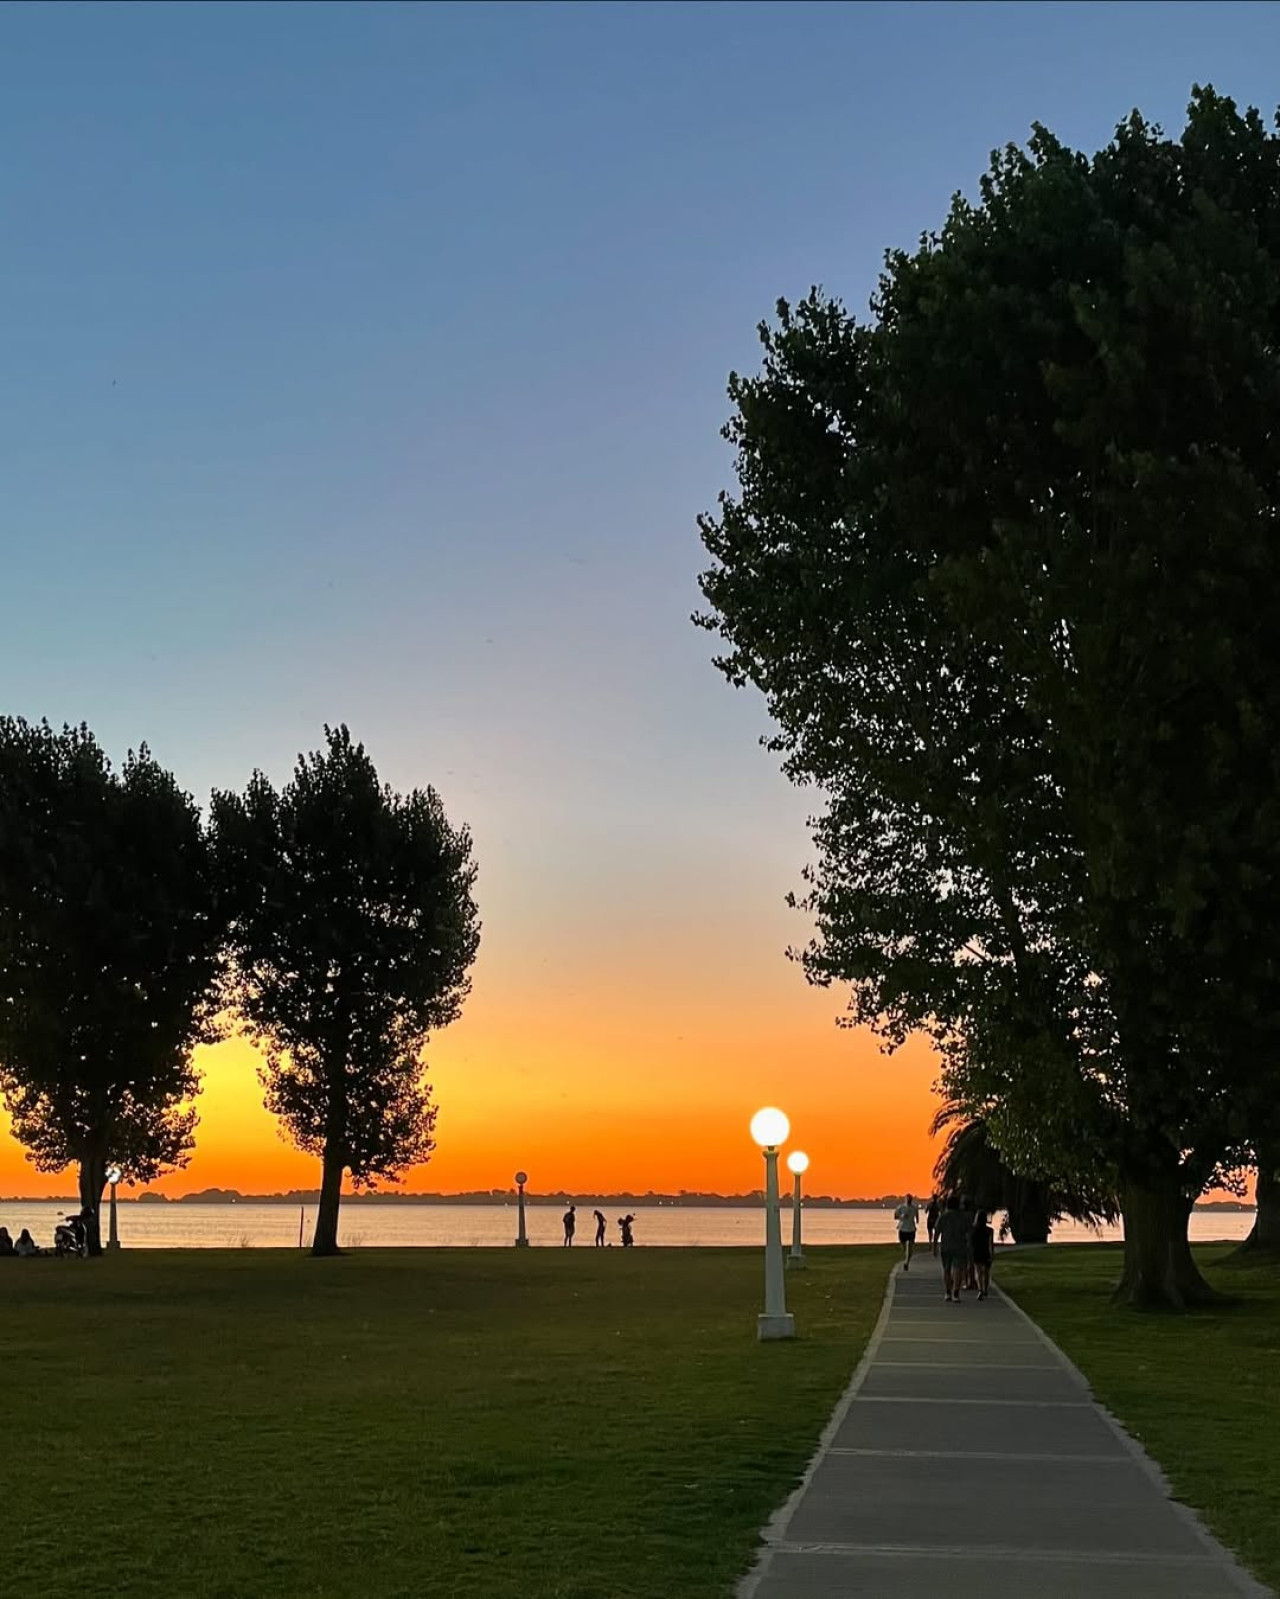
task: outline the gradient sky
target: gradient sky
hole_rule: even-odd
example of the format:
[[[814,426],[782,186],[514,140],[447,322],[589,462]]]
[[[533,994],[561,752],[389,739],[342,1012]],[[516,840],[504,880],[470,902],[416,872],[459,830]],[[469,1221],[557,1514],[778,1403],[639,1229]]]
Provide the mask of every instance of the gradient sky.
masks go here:
[[[445,1190],[506,1184],[522,1164],[538,1188],[751,1188],[760,1175],[745,1123],[760,1102],[782,1102],[813,1159],[813,1191],[869,1195],[928,1182],[931,1057],[921,1046],[886,1060],[870,1038],[836,1029],[842,996],[810,991],[782,953],[808,930],[782,903],[807,857],[807,796],[790,791],[758,744],[763,707],[712,671],[712,641],[688,625],[703,557],[693,520],[731,480],[725,375],[756,365],[755,326],[777,299],[820,283],[862,309],[886,246],[911,244],[981,172],[991,147],[1024,138],[1033,119],[1092,149],[1134,104],[1175,131],[1194,80],[1270,108],[1277,96],[1280,8],[1253,4],[9,5],[0,14],[0,482],[0,681],[5,712],[89,722],[116,757],[144,738],[195,795],[242,784],[256,765],[281,781],[328,721],[346,720],[397,788],[431,783],[476,836],[484,939],[467,1014],[431,1046],[440,1148],[409,1185]],[[315,1165],[287,1151],[260,1106],[249,1049],[233,1043],[209,1052],[198,1154],[166,1187],[312,1185]],[[0,1192],[66,1189],[36,1176],[0,1131]]]

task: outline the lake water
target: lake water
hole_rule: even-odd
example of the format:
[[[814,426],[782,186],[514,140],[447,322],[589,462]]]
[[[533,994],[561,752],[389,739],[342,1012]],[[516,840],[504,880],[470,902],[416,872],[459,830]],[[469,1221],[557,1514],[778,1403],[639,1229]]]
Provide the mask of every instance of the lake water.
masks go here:
[[[119,1204],[119,1230],[124,1248],[298,1247],[300,1211],[285,1204]],[[375,1205],[343,1205],[339,1242],[348,1247],[501,1247],[513,1244],[517,1226],[515,1204],[460,1206],[386,1203]],[[760,1208],[636,1206],[634,1232],[637,1246],[756,1246],[763,1240],[764,1216]],[[891,1210],[886,1209],[806,1210],[803,1237],[811,1244],[862,1244],[894,1242],[897,1234]],[[67,1206],[54,1202],[0,1203],[0,1221],[14,1237],[26,1226],[41,1245],[50,1245],[59,1214]],[[1252,1225],[1253,1213],[1199,1211],[1192,1215],[1190,1234],[1194,1241],[1241,1240]],[[532,1246],[559,1246],[562,1238],[560,1207],[528,1206],[527,1229]],[[1120,1240],[1119,1226],[1092,1230],[1066,1221],[1053,1230],[1055,1243]],[[591,1246],[595,1226],[588,1208],[579,1210],[577,1245]],[[607,1208],[610,1239],[617,1245],[619,1208]],[[308,1243],[316,1211],[308,1206],[302,1235]],[[783,1242],[790,1243],[791,1216],[783,1210]]]

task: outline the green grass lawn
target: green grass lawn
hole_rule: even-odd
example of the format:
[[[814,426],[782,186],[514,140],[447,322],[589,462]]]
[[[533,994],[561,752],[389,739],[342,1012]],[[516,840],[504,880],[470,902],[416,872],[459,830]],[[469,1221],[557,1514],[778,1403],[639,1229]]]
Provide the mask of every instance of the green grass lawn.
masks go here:
[[[169,1596],[517,1599],[699,1599],[727,1595],[752,1560],[759,1528],[795,1484],[876,1320],[893,1250],[819,1249],[787,1286],[801,1337],[780,1345],[755,1342],[763,1263],[755,1250],[559,1250],[360,1251],[332,1262],[283,1251],[128,1252],[97,1262],[44,1260],[0,1262],[0,1482],[5,1528],[0,1593],[17,1596]]]
[[[1233,1297],[1231,1303],[1185,1316],[1144,1315],[1111,1307],[1107,1298],[1119,1276],[1122,1252],[1118,1246],[1065,1246],[1018,1255],[998,1262],[998,1280],[1086,1375],[1098,1397],[1163,1468],[1177,1497],[1196,1508],[1222,1541],[1237,1551],[1264,1582],[1280,1589],[1280,1273],[1275,1267],[1242,1269],[1221,1264],[1233,1246],[1199,1247],[1196,1255],[1212,1284]]]

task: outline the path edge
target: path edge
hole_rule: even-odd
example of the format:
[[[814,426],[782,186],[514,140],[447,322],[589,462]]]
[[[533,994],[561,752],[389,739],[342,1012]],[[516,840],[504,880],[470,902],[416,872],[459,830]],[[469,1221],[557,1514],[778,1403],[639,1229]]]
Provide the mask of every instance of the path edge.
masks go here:
[[[1232,1579],[1245,1599],[1277,1599],[1276,1591],[1263,1585],[1243,1564],[1239,1557],[1218,1539],[1193,1508],[1177,1498],[1165,1473],[1137,1439],[1130,1434],[1119,1419],[1099,1400],[1087,1378],[1035,1320],[1002,1285],[994,1281],[991,1285],[1009,1307],[1029,1328],[1087,1394],[1093,1406],[1129,1455],[1158,1489],[1174,1512],[1218,1563],[1230,1572]]]
[[[777,1545],[783,1541],[790,1522],[818,1467],[824,1459],[859,1392],[884,1336],[893,1302],[896,1271],[901,1263],[896,1262],[889,1272],[878,1317],[850,1380],[831,1413],[799,1482],[781,1506],[773,1512],[760,1532],[761,1543],[751,1570],[741,1579],[735,1590],[735,1599],[752,1599],[767,1575]],[[1271,1594],[1265,1594],[1262,1599],[1275,1599]]]

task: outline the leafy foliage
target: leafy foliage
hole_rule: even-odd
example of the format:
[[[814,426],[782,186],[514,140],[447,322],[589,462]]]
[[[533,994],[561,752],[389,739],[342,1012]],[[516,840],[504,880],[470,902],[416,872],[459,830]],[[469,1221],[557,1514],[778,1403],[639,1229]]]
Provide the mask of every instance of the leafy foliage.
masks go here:
[[[935,1177],[942,1191],[967,1195],[982,1209],[1007,1212],[1007,1228],[1017,1243],[1046,1242],[1052,1223],[1066,1216],[1085,1225],[1115,1220],[1120,1212],[1115,1195],[1101,1172],[1088,1187],[1070,1179],[1055,1182],[1018,1173],[1008,1165],[992,1141],[986,1121],[970,1118],[962,1107],[953,1103],[942,1106],[931,1127],[934,1134],[948,1133],[935,1167]]]
[[[219,862],[231,913],[234,998],[247,1030],[264,1049],[266,1101],[299,1148],[322,1157],[332,1202],[320,1220],[336,1229],[337,1193],[345,1170],[359,1187],[372,1187],[429,1158],[435,1114],[420,1061],[429,1033],[459,1015],[479,941],[470,833],[449,824],[438,796],[430,789],[401,796],[382,786],[365,749],[341,727],[326,730],[327,750],[300,758],[291,782],[278,792],[257,772],[244,795],[214,794],[213,817]]]
[[[81,1200],[96,1208],[110,1162],[120,1165],[126,1182],[148,1182],[188,1158],[196,1122],[193,1047],[216,1036],[215,1005],[221,933],[207,848],[198,809],[143,747],[116,774],[88,729],[0,719],[0,1084],[18,1137],[40,1171],[81,1166]]]
[[[763,371],[730,381],[740,491],[700,524],[714,566],[701,579],[728,678],[766,693],[787,773],[824,791],[808,899],[819,937],[802,958],[814,981],[852,984],[851,1020],[878,1028],[891,1046],[923,1027],[943,1049],[945,1091],[980,1116],[1018,1171],[1054,1176],[1099,1149],[1131,1193],[1161,1191],[1160,1215],[1174,1215],[1275,1106],[1280,987],[1271,937],[1280,882],[1280,694],[1272,621],[1280,611],[1280,439],[1269,421],[1280,400],[1280,143],[1257,116],[1204,89],[1176,142],[1133,116],[1095,157],[1077,154],[1038,126],[1028,149],[997,152],[975,203],[957,196],[943,229],[888,257],[869,326],[817,291],[761,328]]]

